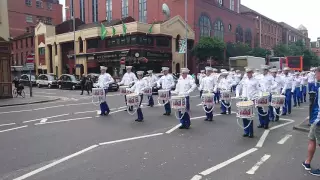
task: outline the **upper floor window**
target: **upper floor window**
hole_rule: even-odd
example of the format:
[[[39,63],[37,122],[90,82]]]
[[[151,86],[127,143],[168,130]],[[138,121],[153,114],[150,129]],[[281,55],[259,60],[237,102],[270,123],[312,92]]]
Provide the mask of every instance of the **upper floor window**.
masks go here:
[[[52,3],[48,2],[47,3],[47,8],[50,10],[52,10]]]
[[[139,0],[139,21],[142,22],[147,23],[147,0]]]
[[[73,8],[74,10],[74,0],[71,0],[70,5],[71,8],[69,9],[71,17],[72,19],[74,15]]]
[[[28,38],[26,38],[25,43],[26,43],[26,47],[28,47]]]
[[[42,4],[42,0],[36,0],[36,7],[38,8],[42,8],[43,7]]]
[[[52,22],[52,18],[51,17],[47,17],[45,21],[46,24],[50,24],[51,26]]]
[[[30,0],[25,0],[25,4],[28,6],[31,6],[32,5],[32,1]]]
[[[200,28],[200,37],[205,36],[211,36],[211,22],[208,16],[204,15],[201,15],[199,22]]]
[[[106,20],[110,22],[112,19],[112,0],[106,0]]]
[[[85,21],[85,7],[84,0],[80,0],[80,18],[84,23]]]
[[[122,18],[128,17],[128,0],[122,0]]]
[[[92,20],[93,22],[97,22],[98,20],[98,0],[92,0]]]
[[[45,48],[43,47],[41,48],[39,48],[39,55],[45,55]]]
[[[223,40],[224,38],[224,26],[221,20],[217,20],[214,25],[214,36]]]
[[[219,6],[223,6],[223,0],[217,0],[217,2]]]
[[[243,42],[243,30],[241,26],[238,26],[236,29],[236,42]]]
[[[235,0],[230,0],[230,10],[234,11],[235,9]]]
[[[33,16],[31,15],[26,15],[26,22],[33,23]]]
[[[251,29],[247,29],[245,33],[245,43],[249,45],[250,46],[251,46],[252,40],[252,36]]]

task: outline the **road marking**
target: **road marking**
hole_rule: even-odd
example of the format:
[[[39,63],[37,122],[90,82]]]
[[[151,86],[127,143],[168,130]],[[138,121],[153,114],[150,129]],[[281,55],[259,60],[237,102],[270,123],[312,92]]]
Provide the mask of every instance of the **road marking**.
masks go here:
[[[293,136],[291,135],[287,135],[281,139],[278,143],[279,144],[283,144],[291,137]]]
[[[71,104],[67,104],[64,106],[76,106],[81,105],[92,104],[92,102],[88,102],[90,103],[83,103]]]
[[[43,118],[40,122],[41,124],[45,123],[48,119],[47,118]]]
[[[181,123],[175,126],[169,130],[164,133],[169,134],[171,133],[182,125]]]
[[[250,170],[245,173],[250,174],[252,175],[255,174],[255,171],[258,170],[261,165],[272,156],[267,154],[266,154],[260,159],[261,160],[257,162]]]
[[[281,118],[280,120],[289,121],[283,124],[278,125],[270,128],[270,130],[272,130],[285,126],[294,122],[296,121],[289,119],[285,119]]]
[[[196,106],[203,106],[203,104],[201,103]]]
[[[25,123],[37,121],[41,121],[46,122],[48,119],[57,117],[66,116],[70,114],[68,112],[68,114],[54,115],[56,116],[45,117],[37,119],[25,121],[22,122]]]
[[[4,126],[8,126],[16,124],[17,123],[10,123],[8,124],[0,124],[0,127]]]
[[[271,130],[265,130],[261,137],[260,138],[257,144],[256,143],[256,147],[261,148],[263,146],[264,142],[270,131]]]
[[[13,128],[0,131],[0,133],[3,132],[5,132],[14,130],[24,128],[29,126],[26,125],[24,126],[22,126]]]
[[[53,93],[41,92],[33,92],[36,94],[45,94],[52,95],[57,93]]]
[[[27,121],[23,121],[23,123],[25,123],[37,121],[40,121],[44,118],[40,118],[40,119],[29,120]]]
[[[55,106],[52,106],[40,108],[32,109],[36,111],[37,110],[49,109],[58,107],[62,107],[66,105],[59,105]]]
[[[70,155],[58,160],[51,163],[47,165],[30,172],[19,177],[14,179],[15,180],[23,180],[27,178],[32,176],[41,172],[57,165],[68,160],[80,155],[97,147],[99,146],[97,145],[93,145],[87,148]]]
[[[194,177],[190,180],[198,180],[202,179],[202,176],[198,175],[197,175],[193,176]]]
[[[49,124],[62,122],[66,122],[79,120],[88,119],[93,118],[91,117],[82,117],[80,118],[69,119],[63,120],[53,121],[42,123],[37,123],[34,125],[40,125]]]
[[[75,114],[80,114],[89,113],[96,112],[96,110],[92,111],[88,111],[78,112],[72,113]]]
[[[153,134],[141,136],[129,138],[117,140],[107,142],[99,143],[99,145],[106,145],[118,143],[122,142],[135,140],[140,139],[151,137],[162,135],[165,133],[156,133],[158,134]]]
[[[0,112],[0,114],[5,114],[14,113],[23,112],[32,111],[32,109],[27,109],[29,110],[22,110],[12,111],[4,112]]]
[[[199,174],[203,176],[209,175],[210,174],[230,164],[250,154],[258,150],[257,148],[252,148],[248,150],[228,160],[219,164],[208,169],[200,173]]]

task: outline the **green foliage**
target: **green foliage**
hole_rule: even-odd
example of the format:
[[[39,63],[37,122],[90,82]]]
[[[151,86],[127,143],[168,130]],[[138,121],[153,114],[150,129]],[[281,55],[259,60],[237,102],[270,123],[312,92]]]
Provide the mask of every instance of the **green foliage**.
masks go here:
[[[246,44],[242,43],[234,43],[228,42],[226,46],[226,54],[227,58],[231,57],[240,56],[245,56],[250,54],[248,53],[252,50],[251,47]]]
[[[218,59],[223,59],[223,53],[225,48],[225,44],[221,39],[217,38],[206,37],[202,37],[199,41],[198,44],[195,45],[192,51],[195,56],[201,61],[205,61],[209,58],[212,57]]]
[[[269,55],[271,54],[270,50],[264,49],[265,48],[255,47],[257,48],[253,48],[249,53],[249,55],[253,56],[258,57],[266,58],[268,54]]]

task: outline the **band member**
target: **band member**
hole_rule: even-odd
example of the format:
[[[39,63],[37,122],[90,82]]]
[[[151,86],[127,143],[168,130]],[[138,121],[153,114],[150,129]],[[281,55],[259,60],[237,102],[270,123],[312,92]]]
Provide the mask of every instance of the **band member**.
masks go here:
[[[315,87],[315,68],[311,68],[309,73],[307,74],[308,80],[308,92],[314,91]]]
[[[302,88],[301,93],[300,97],[301,95],[301,102],[306,102],[307,87],[308,83],[308,78],[306,74],[306,72],[302,72],[301,75],[301,82]]]
[[[216,72],[219,71],[215,68],[212,68],[213,72],[211,75],[214,79],[214,84],[217,85],[218,83],[219,78],[220,74]],[[220,102],[220,92],[218,88],[215,93],[214,91],[214,103],[216,104]]]
[[[259,84],[261,92],[264,93],[268,93],[269,95],[269,101],[271,101],[271,89],[273,86],[275,82],[272,77],[269,73],[269,66],[264,65],[263,64],[261,68],[262,70],[261,79],[259,80]],[[262,107],[258,107],[259,116],[260,126],[259,124],[258,128],[263,128],[268,129],[269,125],[269,122],[272,117],[272,115],[267,112],[269,112],[273,111],[273,107],[271,106],[269,106],[268,110],[264,110]]]
[[[260,89],[258,80],[256,80],[253,76],[253,69],[251,68],[246,68],[246,70],[247,78],[241,80],[239,84],[236,89],[236,97],[239,97],[241,93],[241,97],[245,99],[245,100],[249,100],[253,101],[258,97]],[[247,128],[244,129],[244,135],[242,136],[252,138],[254,137],[253,124],[253,120],[245,119],[243,119],[243,126]]]
[[[206,67],[206,77],[203,78],[199,88],[199,90],[201,90],[205,93],[211,93],[216,91],[217,87],[215,85],[215,81],[213,76],[211,76],[212,72],[212,68],[210,67]],[[211,106],[213,107],[205,107],[205,111],[207,111],[206,113],[206,117],[205,121],[212,121],[213,119],[213,113],[212,109],[215,107]]]
[[[153,70],[146,71],[148,72],[147,82],[148,80],[148,86],[152,88],[152,89],[156,86],[157,78],[153,73]],[[148,97],[149,101],[148,100],[148,104],[147,106],[153,107],[154,105],[154,100],[152,95]]]
[[[190,110],[189,95],[196,87],[196,83],[195,85],[194,81],[190,80],[187,76],[189,72],[189,69],[187,68],[182,68],[181,71],[181,78],[179,78],[175,89],[173,92],[174,93],[179,95],[180,96],[185,96],[186,100],[186,109],[184,113],[183,114],[180,110],[179,112],[179,116],[181,125],[179,128],[180,129],[189,129],[190,125],[191,125],[190,118],[189,114],[188,113]]]
[[[291,107],[292,95],[294,91],[294,87],[293,80],[292,76],[289,75],[290,68],[286,67],[285,67],[283,71],[284,73],[283,79],[284,83],[284,86],[282,90],[282,94],[286,96],[285,100],[285,104],[283,108],[283,115],[286,115],[286,113],[291,114]]]
[[[135,82],[137,79],[136,75],[132,72],[132,66],[126,66],[126,71],[127,71],[122,78],[121,82],[118,83],[119,85],[130,86],[135,83]],[[129,111],[132,111],[133,109],[133,107],[129,107]],[[127,104],[126,95],[124,96],[125,98],[125,102],[127,106]],[[125,111],[127,111],[126,109]]]
[[[200,85],[204,77],[206,77],[206,75],[205,70],[201,70],[198,76],[199,84]],[[203,91],[201,89],[200,91],[200,99],[202,96]]]
[[[229,79],[227,77],[229,73],[230,72],[224,71],[222,72],[221,72],[220,76],[221,76],[219,81],[218,86],[217,86],[220,91],[230,91],[231,85],[232,87],[233,82]],[[231,106],[230,102],[227,102],[223,100],[221,102],[221,112],[222,110],[221,114],[227,114],[227,110],[228,110],[228,114],[231,114]]]
[[[167,90],[171,90],[175,85],[174,79],[173,79],[172,75],[169,74],[169,68],[167,67],[162,67],[162,71],[164,75],[157,81],[157,87],[160,88]],[[165,111],[166,112],[162,115],[166,115],[169,116],[171,113],[171,109],[170,102],[169,102],[164,105]],[[171,94],[169,94],[170,95],[171,97]],[[168,92],[170,93],[170,91]]]
[[[297,105],[300,106],[301,101],[302,103],[301,94],[301,81],[302,79],[300,78],[300,74],[299,72],[295,72],[295,74],[293,78],[293,82],[294,90],[293,94],[294,106],[292,107],[296,107]]]
[[[233,87],[233,92],[237,91],[236,90],[236,87],[239,83],[241,80],[242,76],[240,70],[236,70],[234,75],[234,79],[235,85],[233,85],[232,89]]]
[[[106,73],[107,67],[101,66],[100,65],[101,74],[100,74],[98,79],[97,86],[104,89],[104,90],[107,95],[109,84],[110,84],[114,82],[114,80],[110,74],[108,73]],[[110,110],[106,101],[105,101],[100,104],[100,109],[101,111],[100,115],[108,115],[110,112]]]
[[[134,121],[141,122],[142,122],[144,118],[143,119],[143,115],[140,105],[141,107],[141,104],[143,100],[143,91],[145,87],[146,89],[147,85],[147,83],[144,79],[143,81],[143,76],[144,72],[142,71],[137,71],[137,75],[138,77],[137,82],[136,80],[134,84],[130,89],[130,91],[135,93],[138,94],[139,94],[140,98],[140,102],[138,107],[137,110],[137,114],[138,118]]]
[[[274,82],[272,88],[271,87],[271,92],[272,96],[274,94],[281,94],[281,91],[284,85],[284,84],[283,80],[281,76],[277,75],[277,70],[275,69],[271,69],[270,72],[272,76]],[[277,115],[275,117],[273,109],[269,110],[269,114],[270,114],[269,116],[273,122],[273,120],[275,121],[279,121],[279,116]],[[275,110],[277,114],[281,114],[280,113],[280,108],[276,108]]]

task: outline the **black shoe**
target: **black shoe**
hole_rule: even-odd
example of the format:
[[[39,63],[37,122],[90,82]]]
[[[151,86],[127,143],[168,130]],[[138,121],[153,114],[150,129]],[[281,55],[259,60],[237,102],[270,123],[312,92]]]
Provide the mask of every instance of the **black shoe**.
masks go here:
[[[138,119],[134,120],[138,122],[140,120]]]
[[[148,104],[147,106],[152,106]]]
[[[208,118],[207,118],[205,119],[204,120],[204,121],[208,121]]]
[[[263,128],[265,126],[259,125],[258,124],[257,128]]]
[[[264,129],[268,129],[269,127],[270,126],[266,125],[265,124]]]
[[[226,112],[222,112],[219,114],[226,114]]]
[[[100,116],[105,116],[106,114],[105,113],[101,113]]]
[[[228,111],[229,116],[231,113],[231,111]]]
[[[83,93],[82,93],[79,95],[83,95]]]
[[[290,112],[287,113],[290,114],[291,114],[291,110]]]
[[[110,112],[110,110],[106,112],[105,115],[108,116]]]
[[[184,126],[180,126],[179,129],[185,129],[185,127]]]
[[[295,107],[297,107],[297,105],[292,106]]]
[[[254,135],[252,134],[247,137],[251,138],[254,138]]]
[[[166,112],[162,115],[168,115],[168,113]]]
[[[184,129],[189,129],[189,127],[184,127]]]
[[[128,111],[126,108],[124,111]]]
[[[208,121],[213,121],[213,119],[209,119]]]
[[[139,122],[143,122],[143,119],[136,119],[135,121]]]
[[[243,137],[248,137],[250,135],[247,134],[243,134]]]
[[[276,117],[275,120],[276,122],[279,121],[279,117]]]
[[[283,113],[282,116],[286,116],[286,113]]]

